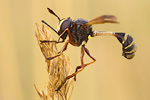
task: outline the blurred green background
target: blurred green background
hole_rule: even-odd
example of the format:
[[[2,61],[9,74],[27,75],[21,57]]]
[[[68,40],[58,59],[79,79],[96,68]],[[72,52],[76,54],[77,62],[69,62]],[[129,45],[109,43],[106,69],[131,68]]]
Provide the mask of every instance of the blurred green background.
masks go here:
[[[137,50],[136,55],[133,60],[128,60],[121,56],[122,50],[121,44],[113,37],[96,37],[91,39],[86,46],[90,51],[90,52],[97,60],[95,63],[89,66],[82,72],[77,75],[77,80],[75,83],[74,90],[72,95],[71,100],[150,100],[150,32],[150,0],[1,0],[0,3],[1,4],[0,9],[1,14],[0,17],[0,32],[1,36],[0,43],[0,100],[37,100],[38,96],[34,88],[35,83],[39,89],[44,90],[48,80],[48,76],[46,70],[46,65],[45,60],[38,46],[37,41],[35,35],[35,29],[36,31],[35,23],[41,24],[41,19],[43,19],[55,28],[58,20],[52,15],[48,12],[46,8],[48,7],[52,9],[62,18],[71,17],[72,19],[79,18],[83,18],[88,20],[101,15],[107,14],[111,14],[117,16],[120,24],[109,24],[93,25],[93,30],[102,31],[108,31],[125,32],[133,36],[138,46]],[[74,47],[69,44],[68,50],[64,53],[70,57],[74,71],[77,65],[80,65],[80,48]],[[85,62],[89,62],[92,60],[85,55]],[[58,36],[52,31],[51,31],[55,40]],[[61,49],[62,45],[58,45],[58,48]]]

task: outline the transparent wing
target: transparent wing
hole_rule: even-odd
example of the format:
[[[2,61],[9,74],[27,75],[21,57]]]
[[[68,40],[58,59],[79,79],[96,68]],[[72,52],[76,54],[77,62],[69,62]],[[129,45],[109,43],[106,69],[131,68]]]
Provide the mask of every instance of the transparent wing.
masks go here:
[[[117,21],[117,17],[116,17],[112,15],[104,15],[97,17],[90,20],[89,21],[89,22],[85,24],[89,25],[97,24],[110,23],[119,23]]]

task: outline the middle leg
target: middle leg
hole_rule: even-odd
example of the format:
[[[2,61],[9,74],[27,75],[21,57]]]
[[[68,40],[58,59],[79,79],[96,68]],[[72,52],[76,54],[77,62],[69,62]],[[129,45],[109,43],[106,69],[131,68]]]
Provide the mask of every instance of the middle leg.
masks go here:
[[[86,66],[91,64],[95,62],[97,60],[90,54],[89,50],[84,46],[86,45],[83,45],[83,48],[86,53],[93,61],[89,63],[85,64],[84,65],[85,68]],[[79,71],[78,70],[82,68],[82,63],[81,66],[77,66],[75,73]],[[74,79],[76,82],[76,76],[75,74]],[[84,59],[80,60],[83,61],[83,60]]]
[[[76,73],[77,74],[83,70],[85,66],[86,67],[88,65],[92,64],[93,63],[97,60],[96,59],[90,55],[89,51],[86,47],[85,49],[85,45],[82,45],[81,50],[81,65],[76,68],[76,72],[71,75],[67,76],[60,86],[58,87],[56,91],[59,91],[62,86],[64,85],[67,80],[73,77],[77,78],[76,77]],[[83,60],[84,54],[85,51],[89,57],[93,59],[93,61],[89,63],[85,64],[84,64]],[[80,69],[80,70],[79,71],[79,69]]]
[[[65,79],[57,89],[56,91],[59,91],[61,88],[66,82],[66,81],[74,76],[78,73],[82,71],[84,68],[83,58],[84,56],[84,50],[82,46],[81,49],[81,63],[82,69],[77,72],[74,73],[66,77]]]

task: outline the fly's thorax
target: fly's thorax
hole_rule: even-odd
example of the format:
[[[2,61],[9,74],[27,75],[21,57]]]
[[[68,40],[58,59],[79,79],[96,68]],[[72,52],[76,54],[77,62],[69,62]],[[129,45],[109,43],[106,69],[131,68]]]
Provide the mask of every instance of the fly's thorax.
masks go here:
[[[83,41],[86,41],[87,42],[89,38],[88,38],[90,34],[92,31],[92,26],[89,26],[85,24],[89,22],[83,19],[79,18],[80,19],[75,19],[72,24],[71,28],[70,28],[72,36],[75,42],[80,44],[81,45]]]

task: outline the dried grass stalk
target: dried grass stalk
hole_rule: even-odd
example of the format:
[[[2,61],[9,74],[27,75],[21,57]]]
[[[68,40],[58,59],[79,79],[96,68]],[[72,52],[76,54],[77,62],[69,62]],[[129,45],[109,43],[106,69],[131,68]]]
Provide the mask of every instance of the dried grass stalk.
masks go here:
[[[47,70],[49,77],[49,81],[47,86],[46,87],[45,91],[39,91],[35,85],[35,88],[41,100],[69,100],[71,96],[73,89],[73,85],[74,81],[73,79],[69,79],[58,92],[56,91],[55,91],[60,85],[64,80],[66,77],[72,73],[72,66],[71,66],[69,58],[66,59],[64,55],[61,56],[56,58],[52,60],[46,60],[47,66]],[[57,54],[57,52],[58,52],[56,47],[56,43],[52,42],[48,43],[40,43],[40,40],[52,40],[52,35],[51,37],[50,29],[47,27],[46,29],[43,24],[42,26],[42,30],[36,23],[37,30],[35,35],[36,35],[38,43],[40,47],[41,51],[43,54],[45,58],[51,57]]]

